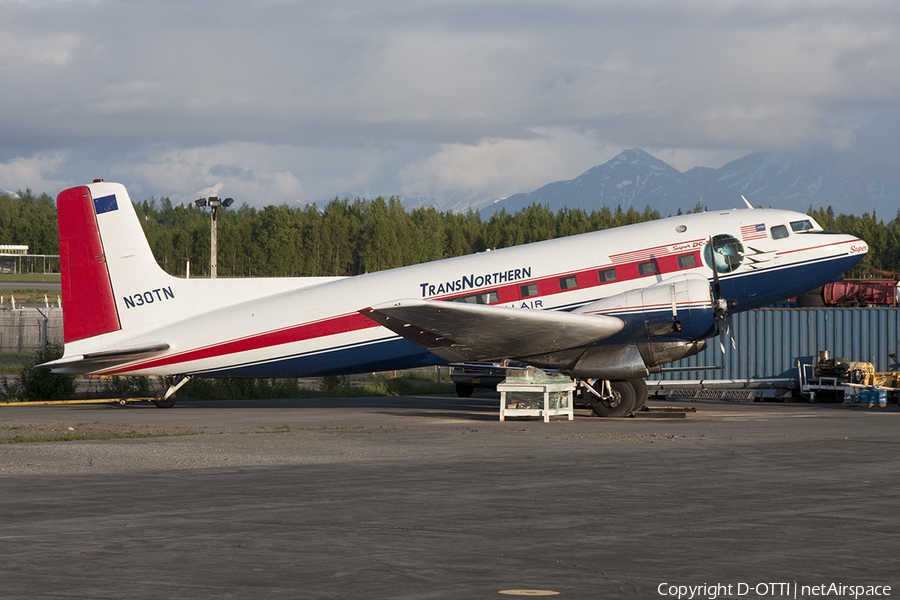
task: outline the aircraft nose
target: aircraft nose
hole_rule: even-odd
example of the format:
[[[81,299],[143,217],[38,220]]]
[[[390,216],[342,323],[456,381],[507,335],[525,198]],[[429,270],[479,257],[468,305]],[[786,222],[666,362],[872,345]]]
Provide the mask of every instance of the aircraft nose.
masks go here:
[[[843,251],[839,256],[843,257],[839,262],[844,273],[850,270],[863,260],[868,252],[868,244],[863,240],[853,235],[841,234],[842,239],[838,247]]]
[[[866,255],[868,251],[868,246],[865,241],[855,236],[847,235],[847,253],[852,256],[857,255],[861,257]]]

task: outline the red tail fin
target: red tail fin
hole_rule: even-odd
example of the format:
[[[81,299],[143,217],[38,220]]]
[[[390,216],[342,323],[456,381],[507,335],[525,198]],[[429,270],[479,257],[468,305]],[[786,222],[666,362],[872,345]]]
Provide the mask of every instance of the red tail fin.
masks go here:
[[[92,196],[88,187],[82,186],[62,191],[57,199],[60,251],[62,293],[64,319],[64,339],[66,343],[118,330],[121,328],[94,208]]]

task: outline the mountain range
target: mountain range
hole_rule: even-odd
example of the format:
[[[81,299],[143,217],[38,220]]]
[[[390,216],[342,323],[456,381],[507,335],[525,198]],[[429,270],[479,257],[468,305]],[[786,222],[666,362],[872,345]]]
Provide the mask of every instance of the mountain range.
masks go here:
[[[641,149],[631,149],[571,180],[550,183],[532,192],[516,194],[481,208],[482,218],[488,218],[496,211],[516,212],[534,203],[546,205],[554,212],[564,207],[584,209],[589,212],[604,207],[642,210],[648,206],[665,216],[694,209],[698,204],[710,210],[743,207],[742,195],[755,206],[791,209],[806,213],[807,209],[831,206],[835,213],[856,214],[876,212],[883,219],[893,219],[900,209],[900,171],[894,163],[861,161],[850,153],[831,151],[813,154],[757,152],[728,163],[720,168],[695,167],[683,173]]]

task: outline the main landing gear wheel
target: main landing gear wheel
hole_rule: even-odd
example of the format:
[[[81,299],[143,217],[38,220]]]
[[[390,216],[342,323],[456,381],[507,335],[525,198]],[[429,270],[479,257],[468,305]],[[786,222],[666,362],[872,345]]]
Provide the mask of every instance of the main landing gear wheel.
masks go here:
[[[609,397],[601,399],[596,397],[592,398],[591,408],[596,415],[600,417],[623,417],[627,416],[633,412],[635,403],[635,390],[631,383],[627,381],[610,381],[610,386],[612,394]],[[603,380],[598,380],[594,385],[594,389],[602,395],[603,393]]]
[[[634,390],[635,396],[635,400],[633,410],[635,412],[643,409],[648,398],[648,388],[644,379],[632,379],[627,381],[629,382]]]
[[[474,391],[474,386],[461,383],[456,383],[456,392],[458,397],[463,398],[467,398],[471,397]]]

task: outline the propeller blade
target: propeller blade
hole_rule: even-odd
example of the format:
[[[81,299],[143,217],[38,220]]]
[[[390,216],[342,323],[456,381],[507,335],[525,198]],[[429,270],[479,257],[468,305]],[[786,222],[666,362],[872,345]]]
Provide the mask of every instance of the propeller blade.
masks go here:
[[[713,280],[715,297],[717,301],[721,299],[722,295],[718,269],[716,264],[715,253],[716,249],[713,244],[713,240],[710,236],[708,243],[710,248],[710,264],[713,274]]]
[[[733,334],[733,318],[729,311],[734,306],[727,301],[717,301],[717,305],[724,308],[716,308],[716,318],[719,331],[719,343],[721,352],[725,354],[725,337],[728,336],[730,340],[732,348],[736,350],[736,343]]]
[[[736,345],[733,333],[733,325],[732,316],[729,311],[725,318],[725,333],[729,338],[731,343],[732,349],[736,349]]]
[[[708,243],[710,250],[710,266],[712,270],[713,274],[714,289],[715,293],[717,299],[721,297],[721,292],[719,280],[718,273],[715,260],[715,249],[713,246],[712,238],[710,236]]]
[[[732,320],[730,312],[736,305],[736,302],[732,300],[727,300],[722,297],[722,292],[718,269],[716,264],[715,255],[716,248],[711,237],[708,242],[710,250],[710,264],[713,274],[714,308],[714,312],[719,331],[719,343],[722,354],[725,354],[725,336],[727,335],[730,339],[732,348],[736,350],[736,344],[732,333]]]

